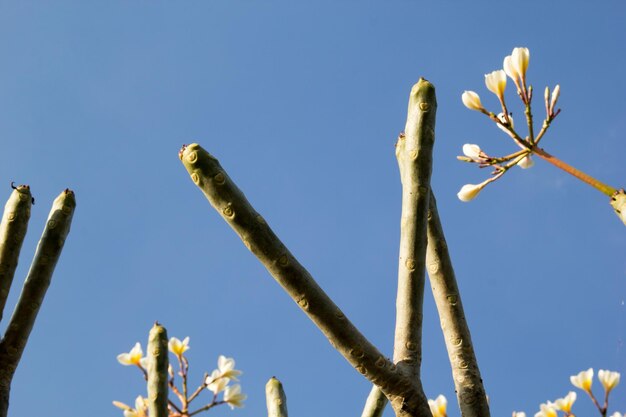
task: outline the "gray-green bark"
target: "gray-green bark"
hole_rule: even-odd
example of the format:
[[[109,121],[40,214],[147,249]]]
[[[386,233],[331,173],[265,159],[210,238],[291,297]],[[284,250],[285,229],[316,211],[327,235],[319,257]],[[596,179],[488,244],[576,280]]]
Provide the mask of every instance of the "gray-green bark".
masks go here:
[[[372,382],[380,387],[391,399],[392,405],[398,416],[411,416],[430,417],[430,412],[419,382],[397,367],[363,336],[319,286],[307,271],[290,252],[274,233],[264,219],[253,208],[216,159],[197,144],[193,144],[182,148],[179,156],[189,173],[193,182],[201,189],[211,204],[240,237],[245,245],[259,260],[276,280],[325,335],[331,344],[351,365]]]
[[[268,413],[268,417],[288,417],[287,404],[287,399],[281,382],[273,376],[266,384],[266,401]]]
[[[474,350],[468,325],[464,313],[460,294],[444,234],[437,210],[435,196],[431,194],[428,221],[428,245],[426,259],[430,281],[439,316],[451,367],[460,410],[463,417],[489,417],[490,413],[486,395]]]
[[[423,301],[424,295],[427,217],[430,194],[430,180],[432,169],[432,155],[435,137],[435,125],[437,105],[434,86],[424,79],[420,79],[412,88],[409,99],[405,132],[400,135],[396,144],[396,157],[398,162],[402,187],[401,233],[400,242],[398,276],[398,289],[396,301],[396,324],[394,342],[394,362],[408,371],[419,384],[421,412],[430,414],[426,398],[421,387],[420,371],[422,343]],[[379,417],[384,410],[387,400],[377,387],[372,387],[361,417]]]
[[[384,394],[378,387],[374,385],[371,390],[367,398],[361,417],[381,417],[388,402],[387,398]]]
[[[21,358],[29,336],[42,303],[47,289],[50,284],[53,272],[59,258],[67,236],[70,230],[71,222],[76,204],[73,191],[65,190],[55,199],[45,227],[19,298],[5,333],[0,343],[0,417],[7,417],[10,386],[15,371]]]
[[[29,220],[32,203],[32,196],[28,185],[21,185],[15,188],[6,204],[0,226],[0,321],[1,321],[10,289],[18,263],[19,254],[26,234]]]
[[[428,204],[430,193],[430,180],[432,168],[432,154],[435,137],[435,119],[437,106],[434,85],[423,79],[413,86],[410,94],[405,131],[399,138],[396,147],[396,155],[399,167],[402,186],[402,204],[398,278],[398,291],[396,301],[396,324],[394,346],[394,362],[405,367],[419,380],[421,360],[423,304],[425,272],[426,236]]]
[[[166,329],[156,322],[149,333],[149,339],[147,349],[147,357],[149,358],[147,368],[148,377],[147,386],[149,415],[152,417],[168,417],[169,413],[168,408],[168,398],[169,394],[168,379],[168,342]]]

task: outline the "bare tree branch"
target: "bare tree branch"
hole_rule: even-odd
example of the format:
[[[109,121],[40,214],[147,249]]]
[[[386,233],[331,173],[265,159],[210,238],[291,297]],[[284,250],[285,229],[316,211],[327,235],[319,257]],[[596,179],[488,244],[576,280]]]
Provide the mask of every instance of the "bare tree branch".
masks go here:
[[[463,417],[489,417],[490,413],[485,391],[474,350],[468,325],[466,321],[461,299],[447,245],[437,210],[435,196],[431,194],[428,221],[428,244],[426,260],[431,285],[439,316],[451,367],[459,405]]]

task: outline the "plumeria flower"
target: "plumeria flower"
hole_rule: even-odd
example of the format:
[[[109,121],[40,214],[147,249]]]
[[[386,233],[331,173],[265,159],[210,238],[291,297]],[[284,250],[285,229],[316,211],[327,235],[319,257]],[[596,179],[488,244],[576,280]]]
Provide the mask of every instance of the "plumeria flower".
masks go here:
[[[462,101],[465,106],[472,110],[482,111],[480,112],[486,111],[482,105],[480,98],[478,94],[472,91],[465,91],[462,95]]]
[[[113,401],[113,404],[117,407],[123,410],[124,417],[147,417],[148,404],[147,399],[143,398],[142,396],[138,396],[135,401],[135,409],[123,403],[117,401]]]
[[[241,388],[239,384],[237,384],[232,386],[226,387],[224,394],[224,400],[230,407],[232,410],[236,407],[243,408],[243,402],[248,396],[242,393],[241,392]]]
[[[512,54],[504,58],[503,67],[505,72],[515,83],[519,91],[520,85],[524,84],[526,77],[526,73],[529,63],[529,49],[522,47],[513,48]]]
[[[520,160],[517,164],[520,168],[525,169],[532,168],[530,167],[534,166],[534,162],[529,154],[527,156]]]
[[[526,417],[526,413],[524,412],[519,412],[515,411],[512,413],[512,417]]]
[[[480,192],[484,186],[483,184],[465,184],[457,194],[457,196],[460,200],[464,202],[468,202],[474,199]]]
[[[169,350],[177,356],[180,356],[190,348],[188,345],[190,339],[191,338],[187,337],[181,342],[178,338],[172,337],[169,342],[168,345]]]
[[[117,359],[120,364],[127,366],[134,365],[138,366],[142,366],[141,362],[142,360],[143,352],[141,346],[138,341],[131,350],[127,353],[118,354]]]
[[[501,121],[502,125],[498,123],[496,124],[498,128],[505,132],[505,133],[509,134],[508,131],[505,126],[509,126],[512,130],[514,127],[514,121],[512,116],[510,115],[507,116],[502,112],[497,115],[497,118]]]
[[[558,417],[558,414],[553,403],[549,402],[548,403],[544,403],[540,405],[540,411],[534,415],[536,416],[534,417]]]
[[[506,75],[505,71],[501,70],[497,70],[485,75],[485,83],[488,89],[496,95],[499,99],[502,104],[504,101],[504,93],[506,85]]]
[[[592,368],[590,368],[586,371],[582,371],[576,375],[570,376],[570,380],[573,385],[578,388],[590,393],[593,379],[594,372]]]
[[[553,91],[551,97],[550,105],[549,110],[550,108],[550,114],[554,114],[554,109],[558,100],[560,93],[560,86],[558,85],[557,84]]]
[[[218,356],[218,369],[222,377],[237,381],[237,376],[241,375],[242,371],[234,369],[235,365],[235,361],[233,358],[229,358],[222,355]]]
[[[612,372],[607,370],[598,370],[598,378],[602,384],[607,394],[619,383],[620,379],[620,373],[616,372]]]
[[[626,414],[622,414],[618,412],[614,412],[610,417],[626,417]]]
[[[434,400],[429,399],[428,402],[433,417],[447,417],[447,401],[446,396],[440,395]]]
[[[484,158],[481,158],[481,154],[482,150],[481,149],[478,145],[474,144],[464,144],[462,148],[463,154],[469,158],[473,159],[474,160],[479,160]]]
[[[555,408],[568,414],[571,414],[571,408],[573,404],[576,400],[577,396],[576,392],[571,391],[563,398],[556,399],[553,405]]]
[[[228,378],[222,376],[219,370],[215,369],[210,376],[206,377],[205,384],[208,390],[212,391],[214,395],[216,395],[227,387],[229,380]]]

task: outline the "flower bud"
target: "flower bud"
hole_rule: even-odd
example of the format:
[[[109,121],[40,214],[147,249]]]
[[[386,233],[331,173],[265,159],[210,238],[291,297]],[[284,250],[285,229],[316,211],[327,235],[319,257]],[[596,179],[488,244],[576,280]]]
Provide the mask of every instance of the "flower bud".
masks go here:
[[[511,56],[507,56],[504,58],[503,65],[503,69],[507,75],[511,78],[518,87],[519,89],[518,79],[519,81],[519,74],[517,70],[513,64]]]
[[[620,379],[620,373],[616,372],[612,372],[607,370],[598,370],[598,378],[603,386],[607,394],[619,383]]]
[[[482,185],[469,184],[465,184],[457,194],[457,196],[460,200],[464,202],[468,202],[472,200],[479,194],[482,189]]]
[[[560,93],[560,86],[558,85],[557,84],[552,93],[550,105],[550,112],[553,113],[554,111],[555,106],[558,100]]]
[[[503,125],[508,125],[512,130],[514,127],[514,121],[512,116],[508,114],[508,120],[507,122],[507,118],[503,112],[502,112],[497,115],[497,117],[502,123],[502,125],[497,123],[497,127],[503,131],[508,134],[508,129],[504,126]]]
[[[478,94],[472,91],[465,91],[462,95],[462,100],[464,105],[471,110],[484,111],[480,98]]]
[[[520,160],[517,164],[520,168],[525,169],[531,168],[534,164],[534,161],[532,160],[530,155],[527,155],[527,156]]]
[[[529,64],[529,49],[524,47],[518,47],[513,49],[511,56],[511,63],[514,67],[519,76],[523,80],[525,80],[526,74],[527,69]]]
[[[480,156],[481,150],[479,146],[475,144],[464,144],[462,150],[463,150],[463,154],[468,157],[474,159],[480,159]]]
[[[485,82],[488,89],[492,92],[497,95],[500,101],[504,101],[504,93],[506,85],[506,75],[505,71],[501,70],[497,70],[485,75]]]

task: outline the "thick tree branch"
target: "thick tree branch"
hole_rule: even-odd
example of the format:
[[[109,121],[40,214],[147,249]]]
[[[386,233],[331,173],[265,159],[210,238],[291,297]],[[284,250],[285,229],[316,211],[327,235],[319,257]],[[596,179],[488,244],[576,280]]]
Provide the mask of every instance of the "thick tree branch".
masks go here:
[[[401,363],[418,379],[421,359],[423,304],[425,273],[425,258],[427,242],[426,236],[428,204],[430,193],[430,180],[432,168],[432,154],[435,137],[435,119],[437,106],[434,85],[423,79],[413,86],[410,94],[405,133],[399,137],[396,147],[396,152],[402,184],[402,204],[398,278],[398,290],[396,302],[396,324],[394,346],[394,361],[397,365]]]
[[[485,391],[482,381],[469,330],[464,313],[461,299],[447,245],[437,210],[435,196],[431,194],[430,199],[428,221],[428,245],[426,259],[430,281],[439,316],[451,367],[459,405],[463,417],[489,417],[490,413]]]
[[[19,254],[26,234],[32,203],[32,196],[28,185],[20,185],[14,189],[8,201],[7,201],[0,226],[0,320],[2,319],[4,309],[18,262]]]
[[[147,385],[149,414],[152,417],[168,417],[169,413],[168,408],[169,387],[168,386],[168,368],[169,364],[168,351],[168,341],[166,329],[158,323],[155,323],[149,334],[149,339],[147,347],[148,367],[147,373],[148,375]]]
[[[53,272],[60,255],[71,226],[71,222],[76,204],[74,194],[71,190],[65,190],[55,200],[39,243],[18,301],[3,338],[0,342],[0,417],[7,417],[10,386],[14,374],[22,355],[51,279]]]
[[[287,399],[281,382],[273,376],[266,384],[266,402],[268,413],[268,417],[288,417],[287,404]]]
[[[265,221],[253,208],[216,159],[198,145],[194,144],[182,148],[179,156],[194,182],[203,192],[211,204],[240,237],[245,245],[259,260],[282,287],[324,334],[335,349],[359,372],[393,398],[392,403],[399,416],[429,416],[428,407],[419,409],[418,405],[426,402],[418,397],[421,387],[417,387],[416,382],[384,356],[363,336],[312,278],[310,274],[297,260],[274,233]]]

